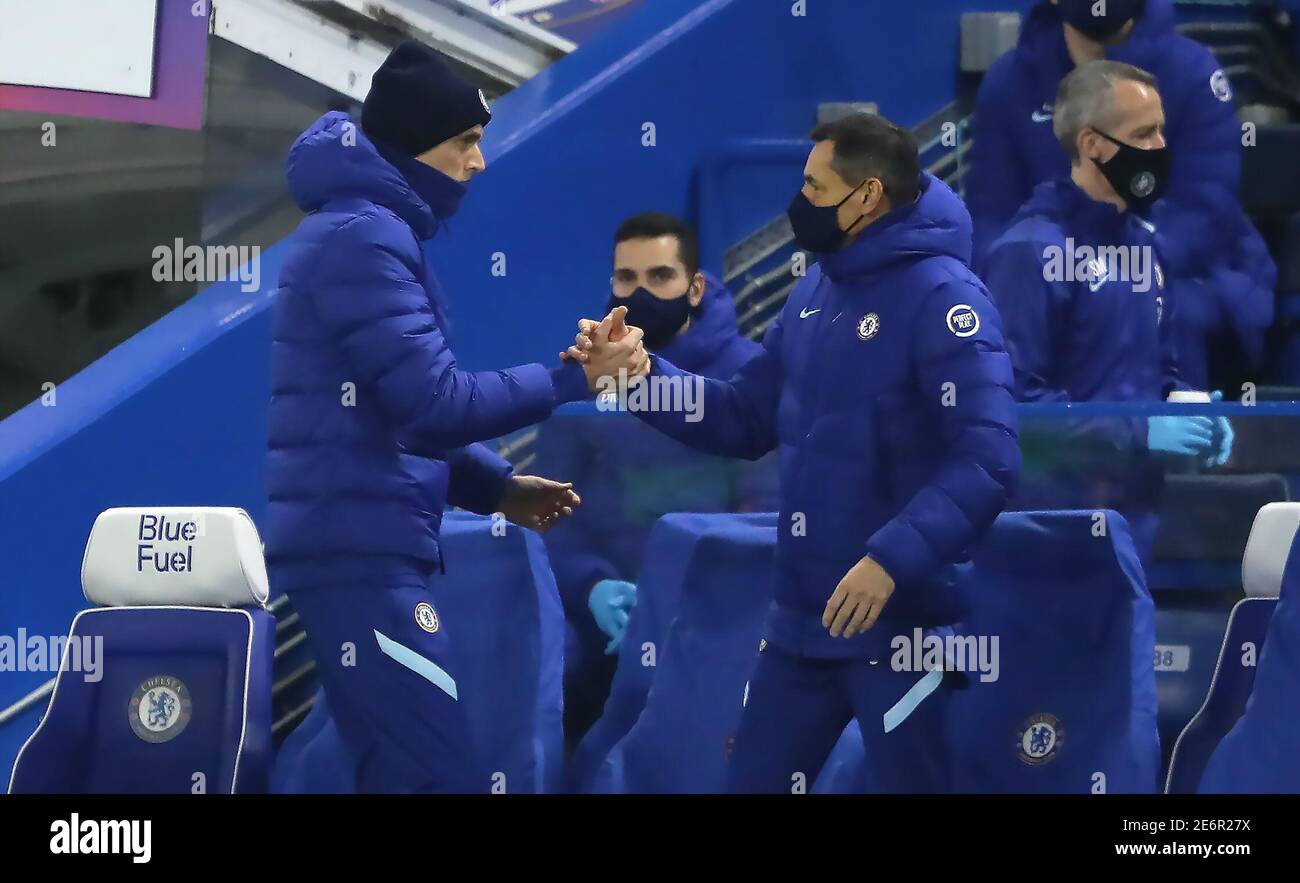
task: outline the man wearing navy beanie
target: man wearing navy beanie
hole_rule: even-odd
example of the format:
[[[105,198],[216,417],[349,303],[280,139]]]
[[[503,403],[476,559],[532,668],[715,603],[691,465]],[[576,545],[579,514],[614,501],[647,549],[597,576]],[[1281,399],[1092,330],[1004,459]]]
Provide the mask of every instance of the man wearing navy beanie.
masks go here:
[[[471,178],[486,167],[480,143],[491,113],[482,92],[455,76],[440,53],[412,40],[397,47],[375,74],[358,124],[348,113],[328,112],[297,139],[287,161],[289,188],[306,215],[282,270],[274,308],[268,474],[267,556],[272,584],[289,596],[306,629],[326,696],[360,792],[426,791],[487,792],[492,768],[475,754],[458,679],[462,676],[449,636],[465,624],[443,621],[437,574],[448,566],[474,567],[474,562],[443,562],[439,541],[442,512],[447,503],[483,514],[500,511],[519,525],[545,531],[580,502],[571,485],[520,474],[481,443],[539,422],[561,404],[584,398],[603,376],[644,374],[650,365],[635,328],[601,364],[526,365],[499,371],[461,371],[445,337],[445,307],[438,283],[420,248],[456,210]],[[623,325],[621,308],[604,320],[606,332]]]
[[[435,49],[414,41],[408,41],[398,46],[374,75],[371,89],[363,105],[362,128],[373,139],[412,156],[419,156],[458,136],[469,135],[474,129],[479,136],[491,119],[490,107],[482,91],[458,78]],[[475,170],[482,170],[484,164],[479,151]]]

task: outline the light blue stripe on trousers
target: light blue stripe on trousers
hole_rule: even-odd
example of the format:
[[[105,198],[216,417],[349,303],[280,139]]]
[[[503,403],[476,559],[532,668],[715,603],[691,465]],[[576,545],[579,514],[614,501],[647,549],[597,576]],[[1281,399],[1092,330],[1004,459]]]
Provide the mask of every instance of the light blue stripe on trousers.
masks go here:
[[[939,685],[942,680],[944,673],[942,669],[935,669],[926,673],[924,677],[911,687],[901,699],[883,715],[884,732],[889,733],[903,722],[912,714],[922,701],[930,695]]]
[[[454,700],[458,701],[456,682],[444,669],[415,651],[395,641],[378,631],[374,630],[375,637],[382,652],[400,664],[423,677],[444,691]]]

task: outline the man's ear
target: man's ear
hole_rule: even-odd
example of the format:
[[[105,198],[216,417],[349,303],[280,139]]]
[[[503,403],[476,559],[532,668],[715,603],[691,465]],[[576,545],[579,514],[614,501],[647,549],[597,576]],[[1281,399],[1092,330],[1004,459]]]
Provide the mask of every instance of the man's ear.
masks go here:
[[[1075,141],[1080,159],[1085,160],[1093,159],[1100,161],[1099,149],[1101,138],[1095,131],[1089,128],[1085,128],[1080,131]]]
[[[885,194],[883,182],[875,178],[870,178],[863,186],[860,192],[864,214],[875,217],[885,213],[889,207]]]
[[[702,300],[706,285],[706,280],[702,273],[697,271],[692,280],[691,287],[688,294],[689,303],[692,308],[698,307]]]

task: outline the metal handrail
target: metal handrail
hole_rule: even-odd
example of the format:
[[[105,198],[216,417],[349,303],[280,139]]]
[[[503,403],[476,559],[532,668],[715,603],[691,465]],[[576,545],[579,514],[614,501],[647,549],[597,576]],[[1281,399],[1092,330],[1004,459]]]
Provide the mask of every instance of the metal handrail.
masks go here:
[[[56,678],[51,678],[39,687],[7,707],[0,711],[0,726],[17,717],[35,705],[52,693],[56,682]]]

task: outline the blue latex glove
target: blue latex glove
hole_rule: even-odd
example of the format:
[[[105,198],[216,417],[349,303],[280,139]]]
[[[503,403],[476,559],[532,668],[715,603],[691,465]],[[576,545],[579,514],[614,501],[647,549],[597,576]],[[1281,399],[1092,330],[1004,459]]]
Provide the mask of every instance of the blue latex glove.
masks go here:
[[[1209,452],[1214,446],[1214,418],[1199,416],[1158,416],[1148,418],[1148,450],[1181,455],[1201,455]]]
[[[1230,422],[1227,417],[1214,417],[1215,431],[1214,436],[1217,443],[1217,451],[1206,460],[1206,466],[1214,465],[1221,466],[1225,465],[1231,455],[1234,436]],[[1215,402],[1222,401],[1224,393],[1220,390],[1215,390],[1210,397]]]
[[[593,588],[589,596],[588,605],[598,627],[611,639],[605,650],[605,655],[611,655],[617,651],[626,631],[631,609],[635,607],[637,599],[637,588],[635,584],[620,580],[606,579],[598,582]]]

